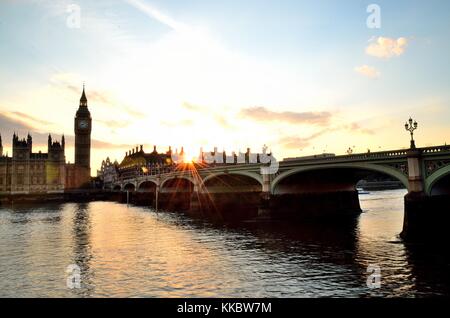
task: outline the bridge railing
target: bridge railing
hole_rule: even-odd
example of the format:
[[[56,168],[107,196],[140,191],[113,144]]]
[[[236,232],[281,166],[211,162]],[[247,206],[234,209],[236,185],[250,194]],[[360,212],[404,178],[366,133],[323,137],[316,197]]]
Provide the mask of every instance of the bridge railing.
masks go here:
[[[370,152],[359,154],[353,154],[333,157],[329,158],[331,159],[354,159],[377,159],[384,158],[397,157],[406,156],[407,154],[407,150],[396,150],[394,151],[374,152]]]
[[[446,152],[450,152],[450,145],[445,145],[443,146],[436,146],[421,148],[420,149],[423,154],[438,153]]]
[[[397,157],[406,157],[408,150],[394,150],[396,151],[373,152],[361,153],[357,154],[353,154],[334,156],[323,157],[311,158],[304,158],[306,159],[299,158],[296,160],[289,160],[289,163],[294,162],[315,162],[313,161],[319,162],[342,161],[367,160],[376,159],[383,159]]]
[[[401,149],[399,150],[376,152],[372,152],[353,154],[334,156],[321,157],[313,158],[299,158],[296,160],[291,160],[288,162],[302,162],[319,161],[323,162],[332,161],[339,161],[346,160],[350,161],[355,160],[385,159],[397,157],[405,157],[411,149]],[[420,148],[416,149],[423,154],[428,154],[443,153],[450,152],[450,145],[444,145],[442,146],[436,146]]]

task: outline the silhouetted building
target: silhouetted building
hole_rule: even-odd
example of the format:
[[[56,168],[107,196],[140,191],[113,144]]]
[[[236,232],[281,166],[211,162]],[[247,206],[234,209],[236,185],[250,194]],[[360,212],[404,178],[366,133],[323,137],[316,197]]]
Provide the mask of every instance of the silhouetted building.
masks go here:
[[[172,153],[171,147],[166,153],[158,153],[155,145],[152,153],[145,153],[143,149],[143,145],[127,152],[124,158],[118,167],[119,178],[124,179],[131,178],[137,175],[148,174],[153,174],[167,172],[171,170],[173,166],[173,162],[171,157]]]
[[[0,136],[0,193],[7,194],[53,193],[64,192],[65,174],[65,140],[63,135],[61,142],[53,142],[51,136],[48,137],[48,152],[44,153],[40,152],[36,153],[32,153],[32,138],[29,133],[27,138],[21,139],[14,133],[12,141],[12,157],[3,156],[3,147]]]
[[[29,133],[27,138],[21,139],[14,133],[12,141],[12,157],[3,154],[3,147],[1,135],[0,136],[0,194],[7,194],[57,193],[62,192],[66,189],[76,189],[90,186],[90,156],[92,121],[90,113],[88,109],[84,85],[79,107],[74,120],[75,140],[75,164],[66,164],[65,155],[65,138],[62,136],[61,142],[53,141],[51,135],[48,136],[48,153],[33,153],[32,148],[32,138]]]
[[[111,162],[109,157],[107,157],[107,159],[102,161],[101,169],[97,171],[97,177],[101,180],[103,185],[103,189],[113,190],[112,189],[113,187],[113,183],[117,181],[118,180],[119,172],[119,164],[117,161]]]
[[[73,189],[86,188],[90,186],[90,158],[91,142],[92,120],[91,115],[88,109],[88,101],[85,92],[84,84],[81,99],[74,121],[75,143],[75,164],[66,164],[66,182],[65,180],[66,189]]]

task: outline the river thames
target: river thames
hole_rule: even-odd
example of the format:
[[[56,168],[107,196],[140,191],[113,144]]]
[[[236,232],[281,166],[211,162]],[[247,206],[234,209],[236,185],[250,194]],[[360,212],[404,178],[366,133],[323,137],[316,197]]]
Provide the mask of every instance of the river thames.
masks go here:
[[[449,295],[449,278],[450,262],[447,251],[442,248],[417,245],[406,245],[398,238],[403,222],[403,197],[406,190],[391,190],[359,195],[364,212],[355,221],[343,224],[296,224],[280,222],[268,223],[248,223],[231,226],[219,226],[193,219],[178,213],[157,213],[150,209],[109,202],[75,203],[1,207],[0,212],[0,297],[379,297],[416,297]],[[380,288],[368,288],[368,265],[378,267],[381,271]],[[80,268],[80,286],[67,286],[68,268]]]

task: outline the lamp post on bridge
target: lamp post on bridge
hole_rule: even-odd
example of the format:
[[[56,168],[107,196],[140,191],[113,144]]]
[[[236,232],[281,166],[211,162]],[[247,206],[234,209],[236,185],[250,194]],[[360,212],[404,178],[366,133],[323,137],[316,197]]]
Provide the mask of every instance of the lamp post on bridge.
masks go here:
[[[418,123],[415,121],[410,117],[410,119],[405,124],[405,129],[410,132],[411,138],[410,147],[411,149],[415,149],[416,148],[414,138],[414,132],[418,127]]]
[[[410,132],[411,137],[411,141],[410,148],[407,152],[408,174],[408,179],[409,183],[408,188],[408,196],[414,195],[415,196],[424,194],[424,177],[422,169],[423,162],[421,156],[420,150],[416,148],[414,137],[414,132],[418,127],[418,123],[411,118],[405,123],[405,127],[406,131]]]

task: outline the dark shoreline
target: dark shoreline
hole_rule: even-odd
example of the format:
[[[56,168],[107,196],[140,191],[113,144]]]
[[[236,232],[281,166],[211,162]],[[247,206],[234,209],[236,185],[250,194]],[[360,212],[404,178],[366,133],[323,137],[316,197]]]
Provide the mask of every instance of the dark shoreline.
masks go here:
[[[111,201],[116,199],[118,194],[113,192],[108,191],[94,190],[86,190],[84,191],[77,191],[60,193],[48,194],[14,194],[0,195],[0,207],[5,204],[20,203],[43,203],[54,202],[58,203],[69,202],[79,202],[102,201]]]
[[[67,191],[63,193],[48,193],[26,194],[0,194],[0,206],[13,203],[40,203],[55,202],[59,203],[70,202],[80,202],[103,201],[112,201],[125,202],[124,193],[100,190],[77,190],[73,191]],[[366,184],[361,186],[364,190],[377,191],[400,189],[403,187],[396,187],[393,183],[390,187],[385,184],[375,183],[377,184],[370,185]],[[133,197],[130,203],[137,203]]]

